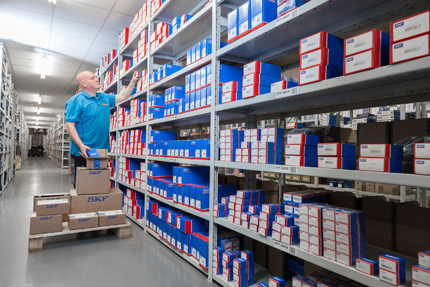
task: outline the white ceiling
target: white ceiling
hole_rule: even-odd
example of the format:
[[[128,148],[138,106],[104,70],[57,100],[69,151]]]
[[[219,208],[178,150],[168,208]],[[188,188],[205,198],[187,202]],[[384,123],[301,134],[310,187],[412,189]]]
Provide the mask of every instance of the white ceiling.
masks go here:
[[[78,88],[75,75],[85,70],[95,71],[103,57],[113,49],[117,49],[117,43],[118,35],[124,27],[129,26],[134,16],[143,4],[145,0],[57,0],[56,6],[45,0],[0,0],[0,42],[4,42],[8,52],[14,75],[15,88],[20,96],[20,104],[23,108],[26,120],[30,128],[35,126],[37,113],[37,95],[42,94],[42,102],[40,106],[39,127],[48,127],[56,119],[56,115],[64,110],[64,106],[68,99],[75,94]],[[38,64],[44,55],[47,55],[50,69],[45,80],[40,79]]]

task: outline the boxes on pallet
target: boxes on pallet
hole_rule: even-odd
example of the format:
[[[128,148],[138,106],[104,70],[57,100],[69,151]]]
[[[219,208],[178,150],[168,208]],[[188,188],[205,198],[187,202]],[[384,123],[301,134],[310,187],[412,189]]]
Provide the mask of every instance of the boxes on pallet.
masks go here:
[[[87,195],[78,195],[75,190],[70,191],[71,199],[70,212],[71,214],[82,213],[94,212],[112,210],[117,210],[121,209],[122,205],[123,197],[123,193],[118,189],[111,188],[107,194]]]
[[[70,210],[70,204],[69,197],[62,197],[64,198],[51,199],[53,198],[48,199],[40,200],[35,201],[34,210],[35,211],[37,216],[55,215],[62,214],[69,214]]]

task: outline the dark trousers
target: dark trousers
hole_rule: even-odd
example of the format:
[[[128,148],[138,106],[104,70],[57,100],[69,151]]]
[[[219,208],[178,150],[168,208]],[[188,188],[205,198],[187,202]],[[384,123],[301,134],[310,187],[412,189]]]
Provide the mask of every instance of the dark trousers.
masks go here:
[[[84,157],[80,156],[76,156],[72,155],[72,184],[76,189],[76,171],[77,167],[86,167],[86,160]]]

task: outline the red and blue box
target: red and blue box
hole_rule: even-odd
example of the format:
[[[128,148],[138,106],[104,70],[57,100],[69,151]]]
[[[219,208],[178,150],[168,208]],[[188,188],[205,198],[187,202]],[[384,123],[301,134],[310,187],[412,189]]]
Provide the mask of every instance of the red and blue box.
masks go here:
[[[277,4],[276,0],[250,0],[250,7],[251,31],[259,28],[271,22],[277,18]]]
[[[405,283],[405,259],[403,258],[388,254],[379,256],[379,276],[380,280],[384,281],[397,286]]]
[[[290,12],[308,2],[304,0],[278,0],[277,6],[277,16],[278,18],[289,12]]]
[[[228,14],[227,19],[228,41],[228,43],[230,43],[237,39],[237,38],[239,34],[239,19],[238,14],[239,16],[239,11],[238,9],[234,9]]]
[[[363,257],[356,260],[356,269],[366,274],[371,275],[378,275],[379,273],[379,265],[378,261],[373,260],[366,258]]]
[[[276,277],[269,278],[269,287],[285,287],[285,280],[279,277],[275,276]],[[294,284],[293,286],[295,286]]]

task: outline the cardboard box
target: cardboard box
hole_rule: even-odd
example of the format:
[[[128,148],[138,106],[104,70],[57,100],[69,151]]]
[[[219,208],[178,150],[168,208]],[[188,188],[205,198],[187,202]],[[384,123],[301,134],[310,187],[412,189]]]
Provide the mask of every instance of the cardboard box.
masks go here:
[[[37,216],[36,217],[36,213],[33,213],[30,219],[30,235],[40,234],[47,233],[60,232],[63,230],[62,215]]]
[[[89,157],[85,154],[81,154],[86,160],[86,167],[89,169],[104,169],[108,167],[107,165],[108,159],[108,150],[106,149],[95,149],[99,156],[97,157]]]
[[[69,201],[70,203],[70,194],[68,193],[59,193],[55,194],[46,194],[36,195],[34,196],[33,207],[33,211],[35,211],[35,207],[38,201],[41,200],[51,200],[67,198]],[[63,214],[63,222],[67,222],[68,220],[68,214]]]
[[[287,278],[288,276],[288,259],[287,254],[273,247],[269,246],[268,251],[268,270],[270,274],[283,278]]]
[[[98,227],[98,216],[94,211],[90,213],[70,214],[69,217],[69,230],[81,229]]]
[[[39,216],[49,215],[68,214],[70,211],[70,203],[69,198],[59,198],[61,199],[57,199],[53,200],[52,199],[42,200],[38,200],[35,206],[35,211],[38,217]]]
[[[397,252],[416,258],[418,252],[428,249],[428,238],[430,238],[430,221],[423,219],[430,218],[430,209],[417,206],[416,203],[402,203],[397,205],[396,214],[396,224]]]
[[[71,200],[70,213],[73,214],[93,212],[112,210],[118,210],[122,209],[123,193],[118,189],[112,188],[108,194],[96,195],[77,195],[76,190],[71,190]]]
[[[379,193],[399,196],[400,194],[400,186],[396,185],[386,184],[376,183],[374,184],[375,190],[374,192]],[[406,187],[406,192],[408,195],[411,191],[411,187]]]
[[[264,268],[268,268],[268,245],[265,244],[255,240],[253,240],[253,247],[255,263],[263,267]]]
[[[81,195],[88,194],[102,194],[109,193],[110,173],[110,169],[99,169],[97,170],[78,167],[76,173],[77,171],[76,182],[76,190],[77,194]]]
[[[375,197],[363,197],[361,200],[361,210],[365,212],[365,223],[366,243],[374,245],[387,249],[392,250],[395,248],[395,231],[393,223],[395,219],[396,204],[392,202],[387,202],[385,197]]]
[[[358,144],[374,144],[391,143],[391,132],[390,134],[391,126],[391,122],[374,122],[371,123],[358,124]]]
[[[125,224],[126,220],[126,216],[123,212],[122,210],[114,210],[110,211],[103,211],[97,212],[99,219],[99,226],[108,226],[112,225]]]
[[[407,137],[418,136],[428,136],[430,133],[430,119],[415,119],[411,120],[392,121],[392,139],[394,143],[402,139]]]

